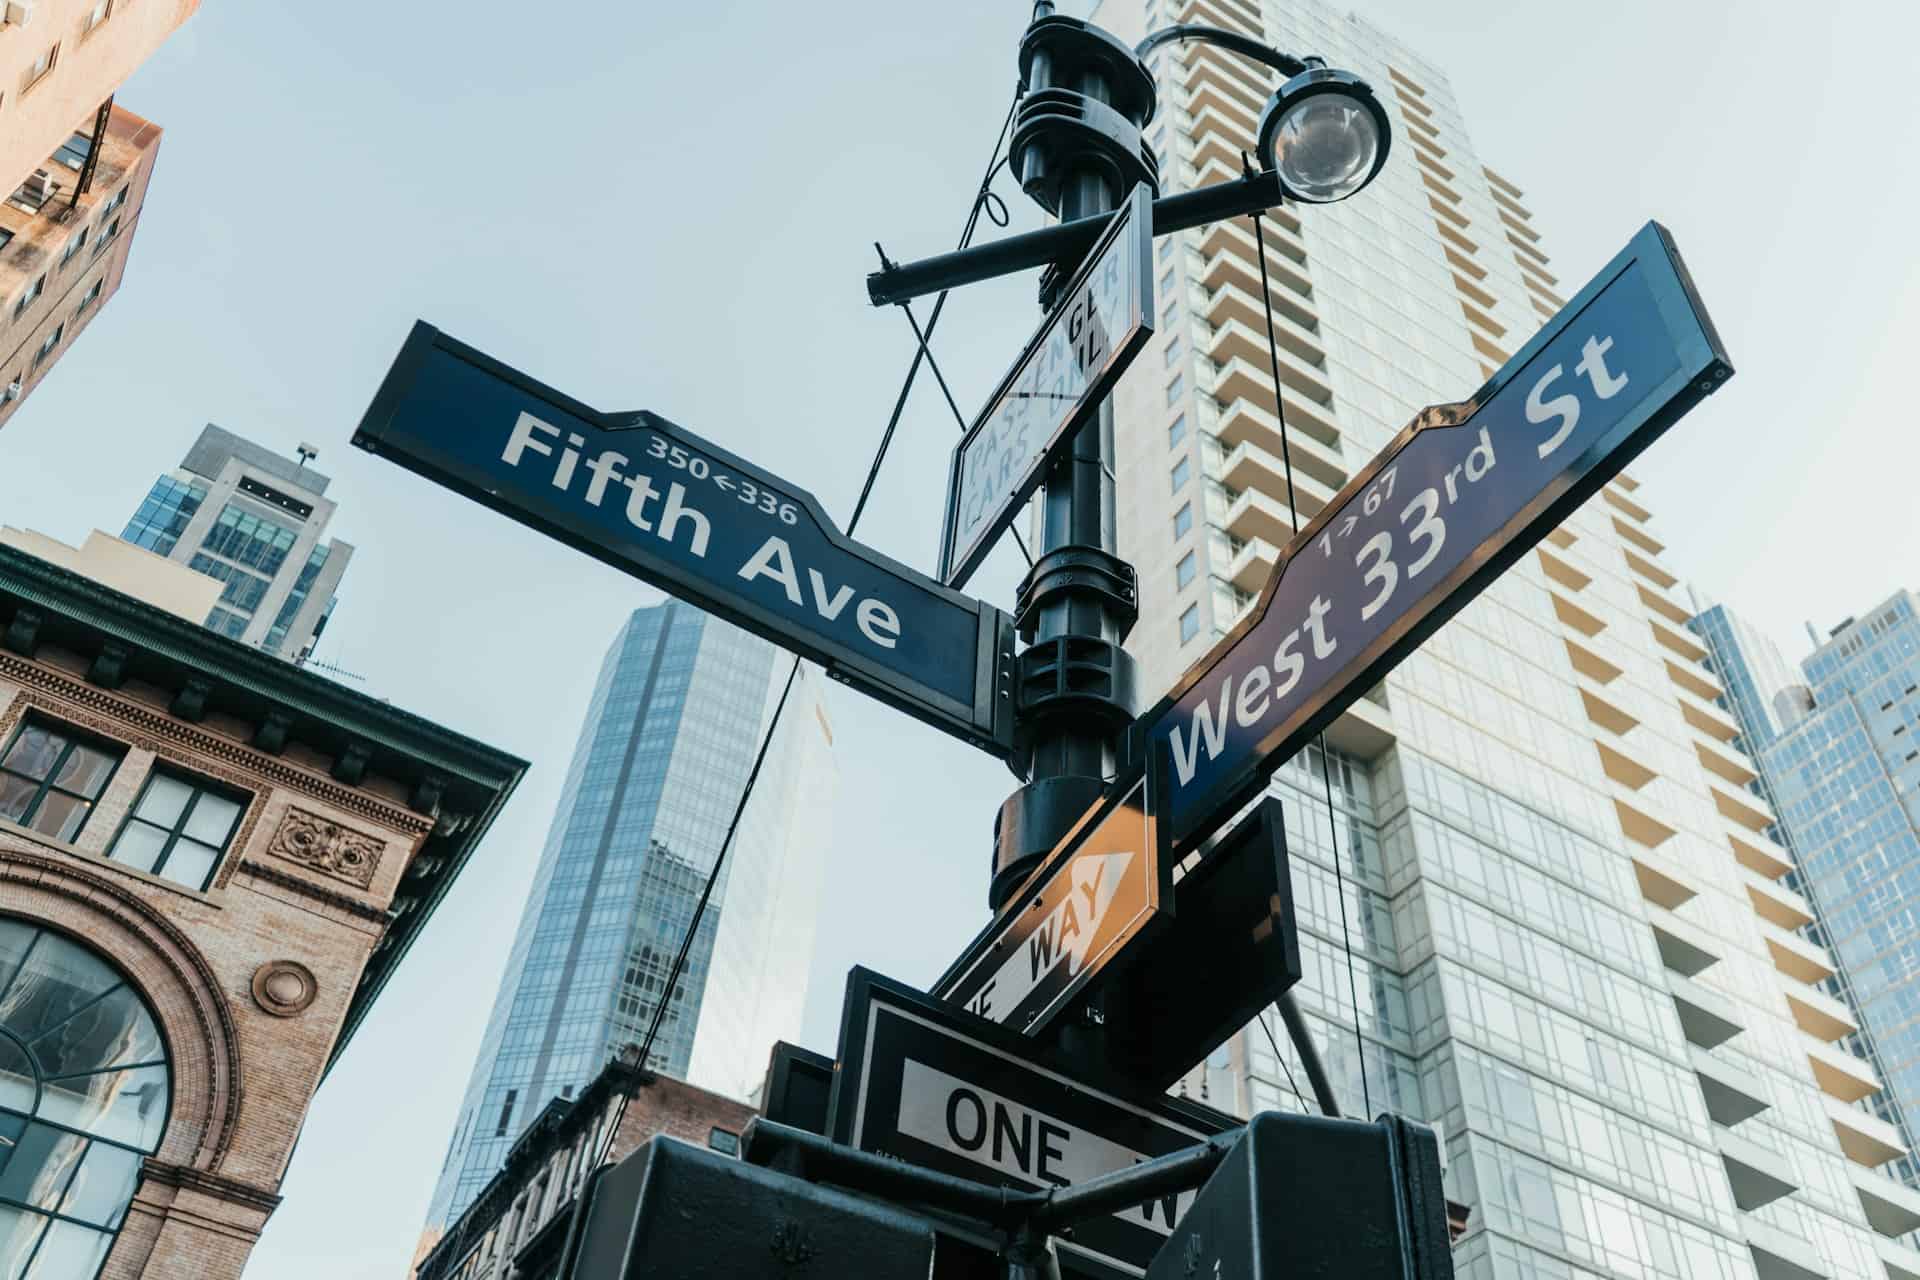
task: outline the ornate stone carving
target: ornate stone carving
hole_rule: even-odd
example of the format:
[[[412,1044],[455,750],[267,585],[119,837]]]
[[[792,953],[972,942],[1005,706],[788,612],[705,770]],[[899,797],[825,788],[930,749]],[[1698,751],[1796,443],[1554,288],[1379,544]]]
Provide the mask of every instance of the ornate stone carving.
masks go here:
[[[368,888],[379,863],[382,847],[381,841],[299,808],[289,808],[269,844],[268,853],[316,870],[362,889]]]
[[[251,989],[256,1003],[265,1011],[277,1017],[292,1017],[306,1009],[317,996],[317,981],[309,969],[295,961],[279,960],[262,964],[253,975]]]

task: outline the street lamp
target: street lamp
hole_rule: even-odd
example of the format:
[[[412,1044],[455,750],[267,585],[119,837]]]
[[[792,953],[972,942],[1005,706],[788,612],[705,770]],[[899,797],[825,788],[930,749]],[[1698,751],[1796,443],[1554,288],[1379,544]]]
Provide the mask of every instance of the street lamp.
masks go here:
[[[1285,196],[1306,203],[1327,203],[1344,199],[1364,188],[1383,167],[1390,149],[1391,129],[1384,108],[1370,86],[1353,73],[1327,68],[1319,58],[1295,58],[1239,33],[1198,24],[1180,24],[1157,31],[1135,47],[1135,55],[1143,59],[1159,46],[1176,41],[1198,40],[1223,47],[1275,69],[1289,77],[1265,105],[1257,132],[1257,157],[1263,168],[1276,172]]]
[[[1266,210],[1285,199],[1316,204],[1342,200],[1365,188],[1386,164],[1392,133],[1384,108],[1370,86],[1352,73],[1328,68],[1317,58],[1297,58],[1243,34],[1200,24],[1180,24],[1158,30],[1129,51],[1103,31],[1073,20],[1046,16],[1028,30],[1030,47],[1077,32],[1100,55],[1106,78],[1123,82],[1122,99],[1142,117],[1133,120],[1106,104],[1055,89],[1051,78],[1028,94],[1014,136],[1017,175],[1045,208],[1059,213],[1058,175],[1065,170],[1035,140],[1066,139],[1079,156],[1124,190],[1140,179],[1160,187],[1152,153],[1137,138],[1151,105],[1151,79],[1143,60],[1156,48],[1177,41],[1197,40],[1224,47],[1278,71],[1288,79],[1268,100],[1257,129],[1257,172],[1154,200],[1153,234],[1164,235]],[[1079,262],[1096,244],[1112,216],[1102,212],[915,262],[886,263],[866,280],[870,302],[883,306],[1033,267]]]
[[[1285,82],[1267,103],[1258,130],[1257,154],[1263,165],[1277,172],[1283,191],[1297,201],[1325,204],[1347,198],[1365,187],[1384,166],[1392,134],[1384,109],[1368,84],[1350,73],[1327,68],[1311,68]]]

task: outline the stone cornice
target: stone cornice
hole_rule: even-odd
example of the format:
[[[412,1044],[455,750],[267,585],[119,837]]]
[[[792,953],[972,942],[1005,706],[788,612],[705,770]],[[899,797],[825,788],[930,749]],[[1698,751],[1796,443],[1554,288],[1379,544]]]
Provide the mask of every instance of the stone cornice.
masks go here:
[[[100,734],[132,743],[161,756],[205,767],[208,761],[226,764],[242,772],[224,775],[226,780],[258,791],[263,783],[284,788],[417,839],[429,832],[432,820],[357,789],[345,787],[323,776],[39,664],[0,651],[0,676],[16,681],[30,691],[65,704],[63,708],[41,703],[44,709],[67,716]]]
[[[271,1214],[283,1200],[282,1196],[224,1176],[147,1157],[141,1164],[144,1177],[169,1186],[196,1191],[215,1198]]]
[[[238,871],[287,889],[340,911],[383,926],[390,922],[385,910],[318,884],[298,873],[249,859],[238,863]]]
[[[358,692],[79,575],[12,548],[0,546],[0,592],[40,605],[92,630],[194,671],[207,680],[244,691],[372,742],[448,775],[467,779],[490,791],[510,790],[526,767],[525,762],[383,701]]]

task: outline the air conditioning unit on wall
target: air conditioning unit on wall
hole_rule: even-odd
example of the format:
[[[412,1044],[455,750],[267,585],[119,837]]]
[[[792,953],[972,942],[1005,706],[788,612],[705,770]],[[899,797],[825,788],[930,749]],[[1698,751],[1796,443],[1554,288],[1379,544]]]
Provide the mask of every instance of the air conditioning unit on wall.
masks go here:
[[[4,389],[0,389],[0,404],[9,403],[18,398],[22,392],[22,383],[16,380],[5,385]]]
[[[34,11],[33,0],[5,0],[0,5],[0,22],[21,26],[30,25]]]

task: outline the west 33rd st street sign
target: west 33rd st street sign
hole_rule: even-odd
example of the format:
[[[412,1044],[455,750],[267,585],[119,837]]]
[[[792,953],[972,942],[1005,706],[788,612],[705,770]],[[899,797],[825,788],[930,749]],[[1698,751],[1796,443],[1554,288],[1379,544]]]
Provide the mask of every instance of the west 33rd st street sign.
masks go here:
[[[1665,229],[1651,223],[1470,401],[1426,410],[1289,543],[1252,613],[1133,726],[1135,759],[1166,750],[1173,771],[1164,818],[1177,854],[1227,820],[1283,762],[1733,371]]]

